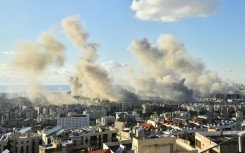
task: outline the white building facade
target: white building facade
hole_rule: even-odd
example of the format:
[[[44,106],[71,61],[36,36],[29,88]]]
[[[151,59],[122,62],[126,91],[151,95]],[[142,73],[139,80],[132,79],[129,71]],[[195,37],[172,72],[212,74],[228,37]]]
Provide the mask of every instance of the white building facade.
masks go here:
[[[82,114],[89,114],[91,120],[98,119],[102,117],[108,116],[107,115],[107,111],[105,110],[86,110],[82,112],[84,113]]]
[[[61,116],[61,115],[57,117],[57,126],[62,126],[64,128],[70,129],[75,128],[79,128],[87,126],[89,126],[89,116],[88,114],[84,114],[82,115],[74,115],[66,117],[67,116]]]

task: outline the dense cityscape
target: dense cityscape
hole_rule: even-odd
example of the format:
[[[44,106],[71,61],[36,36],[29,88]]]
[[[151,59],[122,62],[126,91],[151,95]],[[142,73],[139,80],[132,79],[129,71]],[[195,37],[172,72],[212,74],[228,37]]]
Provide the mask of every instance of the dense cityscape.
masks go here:
[[[7,150],[14,153],[20,152],[29,153],[49,153],[53,152],[57,153],[61,152],[76,153],[97,153],[102,152],[121,153],[125,152],[129,153],[154,152],[174,152],[179,153],[218,152],[237,152],[243,149],[245,122],[244,121],[245,101],[242,97],[243,93],[237,94],[216,94],[211,97],[201,98],[196,102],[183,102],[179,103],[162,101],[158,98],[149,97],[139,101],[117,102],[102,101],[98,99],[85,99],[74,97],[78,103],[57,105],[51,104],[44,98],[37,99],[34,103],[24,96],[11,98],[6,94],[2,93],[0,101],[1,131],[0,148],[0,152]]]
[[[1,0],[0,6],[0,153],[175,153],[245,153],[245,83],[244,59],[245,53],[244,37],[245,33],[245,1],[211,0],[124,0],[114,1],[92,0],[69,1],[65,0],[38,1],[28,0],[15,1],[10,0]]]

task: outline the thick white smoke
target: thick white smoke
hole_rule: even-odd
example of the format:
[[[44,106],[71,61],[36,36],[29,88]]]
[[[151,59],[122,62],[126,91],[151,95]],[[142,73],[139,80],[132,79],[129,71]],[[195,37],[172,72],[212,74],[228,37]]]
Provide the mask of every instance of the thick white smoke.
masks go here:
[[[65,58],[65,46],[60,42],[53,37],[51,33],[47,32],[40,35],[37,40],[37,43],[29,42],[19,42],[16,47],[16,53],[12,61],[12,65],[14,66],[22,69],[33,75],[39,75],[44,71],[45,71],[47,67],[51,64],[55,64],[61,66],[63,65]]]
[[[141,67],[141,74],[140,78],[135,77],[131,70],[129,74],[131,83],[137,94],[149,96],[159,96],[166,99],[173,100],[184,100],[191,99],[195,95],[203,96],[207,96],[214,93],[220,93],[227,92],[232,89],[230,85],[226,83],[221,81],[218,77],[216,73],[207,71],[203,64],[200,60],[189,55],[184,46],[184,45],[171,35],[161,35],[158,39],[156,45],[151,43],[147,39],[137,40],[133,40],[129,48],[130,50],[135,56],[138,62]]]
[[[87,41],[88,34],[86,33],[77,17],[67,17],[60,22],[64,30],[66,35],[73,44],[84,52],[84,53],[76,67],[77,73],[74,77],[73,75],[70,80],[72,93],[74,96],[78,96],[94,98],[108,99],[113,101],[129,99],[129,95],[134,95],[127,91],[120,88],[113,86],[112,82],[108,75],[107,71],[100,65],[96,63],[97,55],[97,43],[92,43]]]
[[[73,99],[64,93],[54,94],[47,92],[38,81],[39,76],[46,71],[49,66],[53,64],[59,66],[63,66],[65,59],[65,53],[66,47],[60,42],[53,37],[52,33],[48,32],[41,34],[38,38],[36,43],[30,42],[19,42],[16,47],[16,52],[11,63],[13,67],[21,69],[25,73],[28,78],[28,84],[27,95],[33,102],[37,98],[41,97],[45,97],[50,103],[72,103]]]
[[[94,98],[107,99],[112,101],[135,100],[139,97],[151,96],[154,97],[159,97],[163,99],[177,101],[184,101],[191,100],[196,96],[207,96],[214,93],[227,93],[232,89],[230,85],[224,82],[218,77],[216,73],[212,72],[206,70],[204,64],[198,59],[191,56],[186,50],[184,45],[171,35],[161,35],[158,39],[156,44],[151,43],[146,39],[139,40],[133,39],[129,47],[130,50],[136,58],[140,67],[140,72],[136,75],[132,69],[128,71],[128,82],[121,86],[118,84],[116,85],[109,76],[119,76],[117,75],[110,75],[111,72],[106,70],[105,68],[96,62],[97,58],[97,44],[88,41],[88,34],[83,28],[77,17],[67,17],[62,20],[60,24],[66,36],[72,43],[76,47],[81,50],[83,54],[75,68],[76,73],[70,77],[71,92],[73,96],[79,96],[89,98]],[[53,94],[46,92],[42,86],[37,81],[40,74],[44,73],[50,65],[54,65],[63,66],[65,59],[65,45],[54,38],[52,33],[46,32],[39,36],[36,43],[30,42],[20,42],[17,46],[17,50],[11,63],[15,67],[20,68],[25,71],[28,77],[29,83],[28,95],[30,99],[34,99],[40,95],[46,97],[50,103],[70,103],[74,102],[72,97],[64,93]],[[109,65],[116,65],[112,61]],[[126,80],[125,78],[121,80]]]

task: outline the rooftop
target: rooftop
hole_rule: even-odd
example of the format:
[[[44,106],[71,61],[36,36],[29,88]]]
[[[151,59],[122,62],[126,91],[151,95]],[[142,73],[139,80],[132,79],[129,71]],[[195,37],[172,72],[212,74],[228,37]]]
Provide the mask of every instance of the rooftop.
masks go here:
[[[89,151],[87,152],[89,153],[111,153],[110,149],[99,149],[101,150]]]

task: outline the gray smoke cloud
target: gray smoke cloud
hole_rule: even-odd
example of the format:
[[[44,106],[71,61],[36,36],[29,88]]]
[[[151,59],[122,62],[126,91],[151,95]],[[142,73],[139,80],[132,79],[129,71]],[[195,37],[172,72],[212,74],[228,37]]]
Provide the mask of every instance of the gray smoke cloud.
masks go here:
[[[16,53],[11,63],[14,66],[22,69],[33,75],[39,75],[44,71],[45,71],[49,64],[55,64],[61,66],[63,65],[65,57],[65,46],[61,43],[56,40],[49,32],[47,32],[40,35],[37,40],[37,43],[27,42],[19,42],[16,47]]]
[[[136,100],[140,97],[159,97],[163,99],[177,101],[185,101],[192,100],[196,96],[207,96],[214,93],[227,93],[233,89],[231,85],[222,81],[215,72],[207,71],[204,65],[199,59],[195,58],[188,53],[183,44],[171,35],[160,35],[156,44],[151,43],[146,39],[139,40],[133,39],[130,45],[129,49],[137,59],[140,69],[141,70],[134,72],[133,68],[128,70],[128,83],[119,83],[115,84],[110,71],[108,71],[102,66],[96,62],[98,56],[97,51],[98,44],[88,42],[88,34],[82,26],[80,20],[76,17],[68,17],[61,20],[60,24],[66,36],[72,43],[75,47],[82,51],[82,55],[75,68],[76,73],[70,77],[70,84],[72,97],[64,92],[54,93],[48,93],[38,82],[38,77],[45,72],[50,65],[64,66],[66,46],[53,37],[52,33],[48,32],[41,34],[35,43],[31,42],[21,42],[17,44],[14,57],[11,63],[14,67],[22,69],[28,75],[29,87],[27,91],[28,96],[32,101],[40,96],[44,96],[50,103],[75,103],[73,96],[78,96],[88,98],[92,98],[107,99],[111,101]],[[110,61],[109,65],[115,65],[112,67],[128,67]]]
[[[128,91],[116,87],[112,84],[112,80],[110,79],[106,70],[98,64],[96,63],[97,55],[97,44],[95,43],[88,42],[88,35],[82,26],[78,18],[76,17],[68,17],[60,21],[66,35],[73,44],[75,46],[82,50],[84,53],[76,67],[77,73],[76,75],[71,77],[70,81],[71,85],[71,89],[72,95],[77,96],[106,99],[113,100],[111,101],[125,100],[133,96]]]
[[[19,42],[16,47],[16,53],[12,59],[11,64],[13,67],[21,69],[25,73],[28,78],[28,84],[27,95],[33,102],[37,98],[42,96],[46,98],[50,103],[61,103],[65,101],[65,103],[69,103],[69,102],[73,101],[72,98],[62,92],[58,94],[52,94],[47,92],[38,81],[38,77],[47,70],[48,66],[53,64],[59,66],[63,66],[65,59],[65,53],[66,47],[60,42],[53,37],[52,33],[46,32],[40,35],[37,39],[37,43],[29,42]]]
[[[158,39],[156,44],[151,44],[147,39],[137,40],[133,40],[129,47],[130,51],[134,54],[138,62],[141,67],[141,74],[138,78],[131,69],[129,72],[130,81],[137,94],[144,96],[157,96],[161,97],[165,99],[178,101],[181,100],[187,100],[192,98],[196,95],[201,96],[207,96],[214,93],[226,93],[233,88],[227,83],[221,81],[221,80],[216,73],[207,71],[204,65],[199,59],[195,58],[188,54],[186,50],[184,45],[171,35],[161,35]]]

